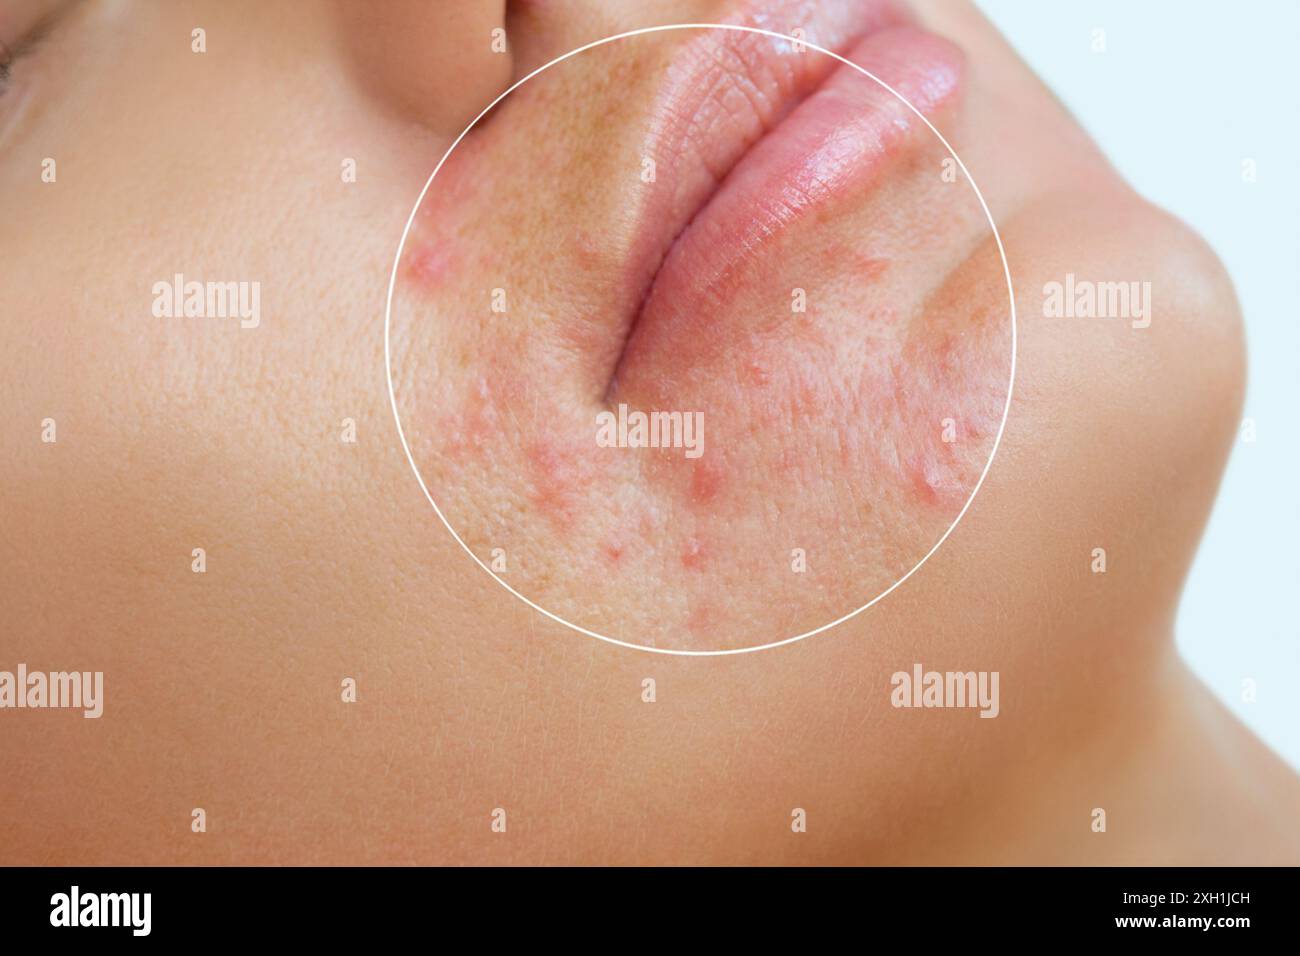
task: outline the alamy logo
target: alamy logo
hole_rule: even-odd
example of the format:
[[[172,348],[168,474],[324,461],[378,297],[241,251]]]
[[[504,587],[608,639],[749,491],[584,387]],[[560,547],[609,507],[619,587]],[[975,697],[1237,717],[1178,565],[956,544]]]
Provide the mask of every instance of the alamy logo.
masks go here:
[[[29,672],[25,663],[19,663],[15,672],[0,671],[0,709],[13,708],[59,708],[82,709],[84,718],[98,718],[102,716],[104,703],[103,684],[103,672]]]
[[[149,936],[151,929],[151,893],[81,893],[78,886],[73,885],[68,893],[56,893],[51,898],[50,924],[55,927],[131,927],[134,936]]]
[[[703,453],[704,431],[703,412],[629,411],[627,404],[619,404],[617,415],[608,409],[596,415],[596,442],[599,447],[640,448],[685,448],[685,458],[698,459]]]
[[[171,282],[163,280],[154,283],[151,290],[153,295],[152,314],[158,318],[239,318],[240,328],[251,329],[260,325],[260,283],[256,281],[186,281],[182,274],[175,274]]]
[[[980,718],[995,718],[999,712],[999,672],[949,672],[925,671],[918,662],[911,672],[895,672],[891,679],[891,704],[896,708],[980,708]]]
[[[1150,281],[1124,281],[1095,282],[1090,280],[1078,280],[1073,273],[1067,273],[1064,282],[1049,282],[1044,285],[1044,318],[1081,318],[1130,319],[1133,328],[1142,329],[1149,327],[1152,319]]]

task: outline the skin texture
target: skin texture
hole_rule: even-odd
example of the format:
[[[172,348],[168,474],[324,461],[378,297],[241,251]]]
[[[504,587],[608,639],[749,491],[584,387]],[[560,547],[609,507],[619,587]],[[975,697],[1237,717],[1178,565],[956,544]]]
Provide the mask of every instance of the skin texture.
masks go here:
[[[381,70],[355,12],[341,4],[87,3],[67,13],[38,51],[15,64],[0,129],[24,109],[0,146],[0,338],[5,489],[0,574],[5,620],[2,666],[105,671],[105,717],[57,711],[0,711],[0,862],[9,863],[1222,863],[1300,863],[1296,778],[1189,677],[1171,647],[1175,606],[1237,425],[1243,376],[1240,326],[1229,281],[1198,237],[1133,194],[991,28],[964,4],[916,3],[918,17],[963,52],[962,97],[944,121],[999,221],[1022,316],[1016,393],[999,457],[968,516],[922,572],[869,612],[822,636],[773,651],[727,658],[673,659],[604,645],[534,614],[473,565],[430,511],[397,440],[385,385],[381,315],[396,241],[419,189],[477,101],[569,48],[623,29],[735,15],[729,3],[531,3],[505,10],[509,55],[434,28],[417,51],[398,43]],[[1041,287],[1067,274],[1150,280],[1159,310],[1150,328],[1042,317]],[[261,326],[152,317],[150,286],[175,274],[262,282]],[[918,662],[937,670],[999,670],[1001,715],[891,708],[889,676]],[[481,175],[453,184],[447,208],[470,209],[475,192],[510,181],[495,136],[549,177],[547,146],[502,125],[478,138]],[[598,171],[580,168],[497,198],[497,214],[525,224],[576,182],[610,209],[627,208]],[[458,332],[434,306],[398,337],[399,379],[419,383]],[[469,341],[459,351],[461,388],[423,395],[430,422],[518,353]],[[528,372],[560,406],[602,394],[540,360]],[[517,225],[499,257],[568,245],[583,225],[561,235]],[[617,137],[618,116],[579,108],[554,132],[578,143],[596,117]],[[750,620],[764,597],[761,579],[731,590],[728,620]],[[944,272],[963,301],[987,291],[989,268]],[[689,503],[673,464],[648,492]],[[440,471],[472,503],[484,473]],[[446,432],[426,426],[418,453],[436,464]],[[444,53],[458,57],[454,84],[426,72]],[[745,493],[761,494],[770,460],[758,453]],[[613,591],[607,618],[626,621],[639,607]],[[583,345],[570,351],[593,368],[613,356]],[[418,77],[433,104],[404,92],[401,76]],[[1109,572],[1090,574],[1092,548],[1107,548]],[[41,419],[57,419],[58,443],[39,442]],[[208,53],[190,53],[193,27],[207,29]],[[342,678],[358,680],[358,703],[340,702]],[[58,158],[58,183],[39,180],[45,156]],[[808,811],[808,833],[790,832],[794,807]],[[1107,809],[1107,833],[1089,830],[1094,807]],[[207,811],[208,832],[191,833],[192,808]],[[356,444],[339,441],[343,418],[357,422]],[[194,547],[207,550],[207,573],[191,573]],[[357,182],[340,182],[340,163],[357,159]],[[489,829],[496,807],[508,811],[507,833]],[[833,589],[807,616],[840,606]],[[644,679],[656,680],[656,703],[642,702]],[[631,374],[619,389],[651,388]]]
[[[448,521],[482,560],[504,550],[509,583],[568,620],[633,643],[695,651],[752,647],[813,630],[857,609],[906,574],[947,530],[968,498],[992,447],[1010,379],[1010,323],[1001,262],[973,189],[941,178],[947,149],[905,105],[871,80],[819,53],[772,54],[772,39],[751,34],[677,31],[617,41],[552,68],[513,94],[444,166],[425,199],[399,291],[395,325],[398,403],[415,459]],[[962,57],[948,42],[903,25],[884,27],[853,47],[854,58],[949,126],[960,96]],[[620,408],[696,415],[706,441],[698,453],[599,447],[595,415]],[[847,33],[851,20],[829,15],[827,43]],[[657,158],[652,184],[637,174],[646,155]],[[514,160],[520,141],[540,144],[523,164]],[[486,289],[507,295],[507,307],[492,312]],[[792,573],[797,548],[810,558],[811,571]],[[591,75],[619,78],[591,92]],[[561,185],[539,197],[538,180]]]

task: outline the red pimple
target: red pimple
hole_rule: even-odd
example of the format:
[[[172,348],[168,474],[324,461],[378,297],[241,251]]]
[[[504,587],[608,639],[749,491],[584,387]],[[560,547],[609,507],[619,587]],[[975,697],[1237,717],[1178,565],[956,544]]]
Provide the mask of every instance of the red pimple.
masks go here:
[[[621,562],[626,550],[625,546],[621,542],[609,541],[602,546],[602,552],[609,564],[618,566]]]
[[[566,526],[572,523],[579,492],[589,477],[573,458],[565,455],[557,449],[553,443],[535,442],[527,448],[526,453],[531,479],[530,501],[547,517],[560,526]]]
[[[545,435],[527,445],[524,450],[529,482],[529,499],[547,517],[560,527],[568,527],[578,516],[579,508],[587,502],[592,481],[607,475],[608,467],[585,453],[586,447],[583,442],[562,432],[553,432]]]
[[[905,466],[911,487],[921,501],[928,505],[938,504],[942,501],[963,493],[963,489],[952,468],[923,452],[917,452],[909,457]]]
[[[711,501],[716,497],[724,482],[723,470],[719,464],[701,459],[694,464],[691,477],[690,498],[693,503],[704,504]]]
[[[744,370],[744,379],[747,384],[756,387],[762,387],[767,385],[770,380],[770,373],[764,366],[757,362],[750,362]]]
[[[926,504],[934,504],[938,498],[937,490],[932,473],[925,462],[921,460],[919,456],[913,456],[906,465],[911,485],[917,497]]]
[[[444,279],[451,266],[450,252],[444,247],[422,243],[415,246],[407,256],[406,273],[412,280],[425,286],[437,285]]]
[[[684,567],[693,570],[699,570],[705,565],[706,553],[704,547],[698,539],[692,537],[687,543],[681,554],[681,562]]]

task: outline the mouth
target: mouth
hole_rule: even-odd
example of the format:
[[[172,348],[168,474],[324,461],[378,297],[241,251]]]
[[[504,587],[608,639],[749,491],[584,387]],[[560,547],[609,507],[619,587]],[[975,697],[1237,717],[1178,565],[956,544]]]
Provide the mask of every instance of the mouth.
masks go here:
[[[673,59],[654,115],[661,118],[646,140],[656,184],[668,179],[667,187],[652,188],[641,210],[627,278],[638,306],[628,317],[604,398],[612,400],[627,369],[643,353],[678,352],[687,343],[708,343],[711,318],[752,266],[760,265],[795,224],[814,214],[826,215],[858,193],[960,92],[963,56],[951,43],[912,24],[898,6],[886,0],[878,3],[796,5],[795,15],[751,14],[735,24],[776,33],[779,18],[791,40],[742,29],[702,28]],[[838,54],[848,64],[812,47],[808,42]]]

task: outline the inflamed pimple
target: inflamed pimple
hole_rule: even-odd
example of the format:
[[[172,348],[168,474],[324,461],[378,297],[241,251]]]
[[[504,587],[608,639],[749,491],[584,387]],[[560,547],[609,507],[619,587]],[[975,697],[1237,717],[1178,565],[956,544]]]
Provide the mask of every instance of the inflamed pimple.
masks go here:
[[[936,457],[919,451],[909,457],[904,465],[904,471],[907,476],[911,490],[916,499],[927,505],[933,505],[966,495],[970,492],[963,484],[953,462],[942,462]]]
[[[451,270],[452,262],[452,253],[446,244],[437,244],[424,240],[415,243],[406,257],[405,275],[422,289],[434,288],[441,284]]]
[[[454,410],[437,416],[436,434],[440,437],[442,454],[458,460],[482,459],[500,432],[501,418],[496,392],[487,376],[480,375],[458,401]]]
[[[558,527],[567,528],[572,524],[581,501],[581,485],[585,484],[582,468],[571,455],[567,455],[554,443],[542,441],[531,443],[524,452],[529,476],[529,501],[545,518]]]
[[[607,563],[612,566],[616,567],[621,564],[625,555],[627,549],[625,543],[619,539],[608,539],[601,546],[601,552]]]
[[[714,501],[725,482],[725,467],[719,462],[701,458],[692,464],[692,468],[689,493],[691,501],[696,504],[707,504]]]
[[[698,571],[703,569],[707,561],[708,553],[704,544],[697,537],[690,537],[685,543],[680,554],[681,565],[689,570]]]
[[[602,488],[608,488],[613,483],[612,470],[616,461],[584,453],[581,438],[553,430],[524,445],[524,459],[528,500],[541,516],[559,530],[570,530],[578,519],[590,514],[592,495]]]

